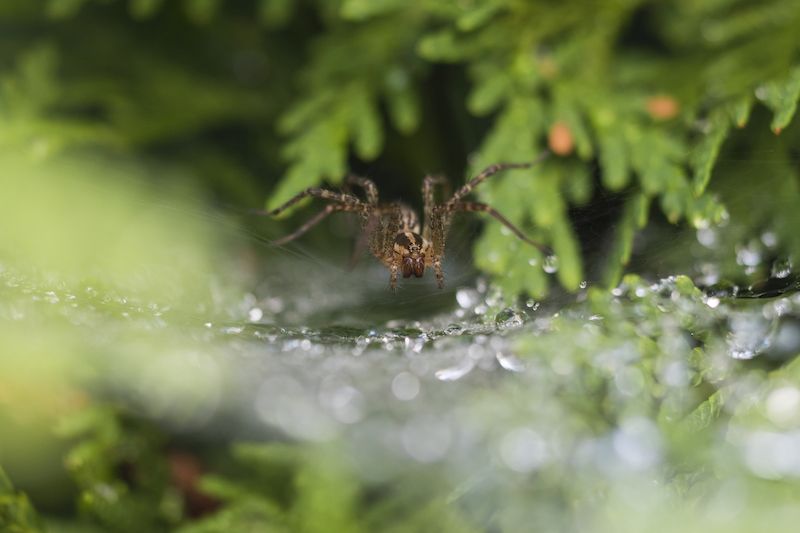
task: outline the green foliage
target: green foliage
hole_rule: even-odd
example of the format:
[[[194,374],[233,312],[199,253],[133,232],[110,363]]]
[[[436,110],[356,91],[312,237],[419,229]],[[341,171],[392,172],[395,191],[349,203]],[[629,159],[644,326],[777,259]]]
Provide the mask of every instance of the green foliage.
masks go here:
[[[396,16],[361,26],[343,23],[335,23],[330,32],[313,43],[311,60],[301,75],[305,94],[282,117],[279,125],[283,133],[291,137],[282,153],[292,162],[278,190],[273,194],[268,207],[278,206],[299,191],[324,179],[339,182],[347,170],[348,149],[351,142],[357,156],[364,160],[372,160],[382,151],[384,142],[384,128],[378,107],[380,97],[387,103],[390,117],[395,128],[406,133],[415,129],[419,121],[420,110],[413,80],[418,61],[400,61],[410,55],[419,27],[420,19],[411,13],[405,16]],[[347,10],[347,4],[342,11],[355,18],[360,11]]]
[[[390,488],[371,487],[358,478],[342,451],[335,446],[241,443],[234,446],[232,455],[239,465],[225,477],[207,476],[202,483],[203,491],[223,501],[223,509],[209,517],[182,527],[180,533],[207,533],[228,531],[291,532],[305,533],[383,531],[411,532],[438,531],[449,533],[477,531],[456,507],[439,496],[426,501],[425,496],[433,493],[439,482],[427,487],[403,478]],[[371,496],[372,501],[368,506],[364,500],[371,489],[381,497]]]
[[[639,0],[538,2],[515,0],[256,0],[236,3],[217,0],[4,0],[0,13],[0,421],[34,419],[70,444],[64,463],[78,490],[74,509],[46,508],[23,476],[12,483],[0,469],[0,531],[64,530],[222,532],[518,531],[527,530],[667,531],[689,523],[691,530],[753,531],[764,517],[779,511],[777,530],[793,531],[797,523],[797,471],[776,475],[747,463],[760,438],[796,443],[800,366],[794,353],[745,361],[730,358],[736,317],[793,327],[797,300],[745,302],[703,295],[686,275],[653,284],[625,272],[629,260],[650,261],[654,272],[687,272],[687,239],[661,239],[637,257],[635,236],[652,221],[655,233],[669,222],[708,232],[721,244],[706,252],[719,280],[745,279],[748,288],[769,277],[773,258],[800,262],[800,183],[797,172],[800,8],[795,0]],[[254,260],[254,246],[241,231],[227,232],[196,195],[243,207],[274,206],[307,186],[340,183],[351,167],[368,169],[386,192],[414,203],[423,173],[447,171],[456,185],[493,163],[531,161],[548,148],[551,154],[540,166],[494,176],[474,192],[534,238],[553,247],[555,259],[522,242],[491,218],[475,247],[475,263],[509,294],[546,295],[551,279],[574,291],[591,275],[614,292],[592,282],[578,303],[548,315],[543,309],[522,329],[513,308],[469,334],[458,324],[406,324],[381,338],[378,318],[398,302],[370,297],[369,307],[326,308],[324,317],[364,314],[370,329],[284,329],[280,321],[308,318],[318,302],[262,295]],[[331,442],[229,443],[227,409],[253,408],[242,381],[260,390],[257,415],[278,407],[263,401],[263,382],[287,370],[303,376],[292,385],[314,407],[345,374],[344,401],[359,400],[358,420],[330,421],[342,434]],[[188,493],[171,476],[170,447],[200,426],[209,428],[198,490],[212,502],[196,517]],[[446,412],[450,454],[431,464],[412,459],[417,417],[437,414]],[[363,476],[359,446],[392,449],[383,478]],[[464,305],[448,319],[494,315],[504,291],[490,288],[484,305]],[[612,198],[611,228],[597,228],[575,215]],[[457,383],[437,379],[459,353],[467,352],[470,375]],[[652,453],[647,464],[625,465],[625,445]],[[147,415],[116,407],[102,395],[133,398]],[[764,259],[744,270],[735,256],[745,248]],[[584,256],[584,232],[603,244],[601,254]],[[415,297],[413,312],[422,313],[443,297]],[[349,287],[333,276],[317,280],[328,292]],[[418,389],[411,400],[396,394],[403,377]],[[547,461],[527,452],[547,441]],[[265,248],[265,270],[277,264],[272,248]],[[268,221],[264,233],[277,236],[280,223]],[[292,273],[307,283],[310,269]]]
[[[4,121],[0,147],[37,158],[88,147],[116,153],[136,151],[155,155],[204,178],[214,191],[251,205],[284,172],[266,204],[272,208],[303,188],[323,182],[339,184],[354,158],[366,162],[385,157],[414,173],[443,167],[457,149],[462,164],[473,149],[468,175],[493,162],[532,160],[558,125],[566,141],[546,168],[496,177],[476,191],[527,232],[551,244],[559,256],[558,281],[573,290],[585,277],[582,256],[568,210],[591,199],[591,164],[598,163],[600,184],[609,191],[642,194],[674,223],[685,220],[698,227],[719,222],[723,210],[709,185],[719,156],[733,127],[744,128],[756,101],[773,111],[772,130],[780,133],[791,123],[800,95],[800,66],[797,62],[800,10],[792,0],[775,0],[756,5],[738,0],[697,3],[688,0],[542,3],[505,0],[418,2],[345,0],[299,3],[282,0],[259,0],[234,7],[215,0],[105,2],[98,0],[49,1],[39,6],[16,0],[7,2],[0,14],[7,23],[32,30],[7,36],[0,43],[8,58],[0,67],[0,113]],[[506,289],[542,296],[548,288],[537,251],[520,247],[492,222],[475,250],[479,267],[493,273]],[[627,260],[635,231],[618,229],[616,252],[602,277],[612,285]],[[454,65],[468,74],[468,81],[442,75],[442,64]],[[431,144],[443,131],[455,138]],[[411,174],[407,184],[418,185],[420,176]],[[219,142],[221,130],[227,132],[231,141]],[[141,40],[138,23],[149,37]],[[43,23],[52,31],[36,32]],[[78,31],[86,39],[70,39]],[[171,39],[180,33],[180,47]]]
[[[645,194],[636,194],[627,199],[619,224],[617,226],[613,249],[609,250],[605,272],[606,277],[604,281],[607,286],[613,286],[622,276],[623,265],[627,264],[633,251],[633,240],[635,233],[646,225],[650,208],[650,200]]]
[[[40,520],[32,506],[26,495],[15,491],[13,486],[1,466],[0,469],[0,530],[10,533],[35,533],[43,531]]]
[[[443,62],[463,65],[471,75],[471,91],[463,105],[474,115],[494,114],[492,125],[470,166],[473,174],[491,162],[532,160],[539,151],[546,133],[556,123],[566,124],[579,159],[599,158],[602,185],[613,192],[630,186],[632,175],[638,180],[634,187],[659,204],[671,223],[685,218],[697,227],[720,222],[724,211],[712,195],[705,194],[718,155],[733,122],[740,127],[746,123],[754,94],[776,113],[771,128],[778,132],[789,123],[799,98],[795,57],[799,44],[794,31],[800,12],[792,2],[773,2],[759,9],[738,2],[710,4],[702,10],[682,1],[653,10],[651,25],[662,29],[659,38],[670,53],[658,55],[636,45],[636,38],[629,35],[633,18],[642,8],[640,1],[593,4],[566,2],[556,5],[491,0],[466,4],[445,3],[343,2],[340,13],[342,19],[360,23],[349,27],[357,42],[369,29],[382,28],[387,21],[427,19],[433,28],[404,24],[404,38],[396,40],[384,29],[385,43],[402,42],[403,46],[388,47],[381,61],[424,78],[429,69],[413,68],[420,58],[432,64]],[[583,278],[582,262],[568,216],[566,188],[573,177],[563,168],[520,173],[491,181],[479,192],[521,226],[551,242],[561,261],[558,277],[564,288],[575,289]],[[344,155],[350,141],[361,159],[372,159],[380,150],[383,140],[373,106],[377,92],[363,90],[339,100],[341,105],[362,97],[360,128],[347,130],[347,113],[334,105],[301,130],[285,130],[294,136],[287,153],[309,166],[295,162],[268,205],[272,208],[293,193],[325,177],[335,182],[344,174]],[[520,251],[511,238],[489,229],[475,251],[480,268],[496,274],[506,290],[542,296],[546,290],[543,272],[528,265],[540,261],[535,250]],[[617,247],[604,277],[612,285],[628,259],[635,232],[629,218],[622,218]],[[364,64],[339,81],[330,77],[310,89],[321,96],[331,91],[350,95],[349,84],[373,73],[375,67]],[[748,64],[756,50],[765,50],[762,24],[770,25],[770,48],[780,51]],[[407,54],[408,44],[416,42],[417,58]],[[329,65],[354,64],[329,58]],[[312,68],[323,70],[318,57]],[[333,31],[319,42],[334,37]]]
[[[142,422],[128,417],[109,406],[92,406],[63,418],[57,429],[61,436],[75,441],[75,445],[66,456],[65,463],[80,491],[78,504],[83,517],[113,531],[162,531],[182,518],[182,501],[177,491],[168,484],[167,469],[160,445],[160,434]]]

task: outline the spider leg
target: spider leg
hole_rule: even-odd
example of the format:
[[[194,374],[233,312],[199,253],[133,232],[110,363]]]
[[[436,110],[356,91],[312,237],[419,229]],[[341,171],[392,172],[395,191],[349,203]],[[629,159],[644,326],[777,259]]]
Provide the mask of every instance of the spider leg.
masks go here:
[[[548,247],[530,239],[519,229],[495,209],[487,204],[478,202],[464,202],[454,204],[451,209],[454,211],[473,212],[485,212],[506,226],[516,236],[525,242],[534,246],[546,255],[552,255],[552,250]]]
[[[347,183],[359,186],[364,190],[367,199],[367,203],[371,205],[377,205],[379,197],[377,188],[374,182],[366,178],[354,175],[348,175],[346,179]]]
[[[433,265],[438,288],[443,290],[444,286],[444,275],[440,257],[433,260]]]
[[[304,190],[296,195],[280,206],[272,210],[255,210],[251,211],[252,214],[259,215],[274,216],[279,214],[300,201],[307,197],[311,197],[334,201],[349,206],[360,206],[364,204],[354,195],[332,191],[325,189],[313,187]],[[356,209],[348,209],[351,210],[358,210]]]
[[[354,211],[354,209],[350,206],[339,204],[329,204],[322,210],[292,233],[279,239],[272,241],[272,244],[278,246],[285,244],[303,235],[304,234],[332,213],[338,211]]]
[[[449,195],[449,182],[442,176],[428,175],[424,177],[422,191],[424,206],[424,227],[429,229],[433,216],[433,210],[436,205],[435,196],[435,185],[443,185],[445,189],[445,196]]]
[[[396,235],[403,227],[403,206],[397,202],[376,207],[370,214],[369,219],[365,227],[369,240],[370,252],[390,270],[390,289],[396,293],[398,275],[400,268],[399,260],[394,251],[394,243]]]
[[[389,267],[390,273],[390,289],[395,293],[397,289],[397,284],[398,274],[399,268],[396,262],[392,262]]]
[[[442,266],[442,262],[445,251],[446,238],[449,228],[453,211],[445,205],[436,205],[431,207],[430,211],[430,215],[426,222],[423,232],[423,238],[429,240],[430,244],[429,253],[428,257],[426,253],[426,262],[433,267],[438,286],[441,290],[444,286],[444,274]]]
[[[459,202],[463,197],[467,195],[479,184],[495,174],[503,170],[512,169],[529,168],[538,164],[549,155],[549,151],[544,151],[533,161],[525,163],[498,163],[489,166],[463,186],[457,190],[446,204],[451,206]]]

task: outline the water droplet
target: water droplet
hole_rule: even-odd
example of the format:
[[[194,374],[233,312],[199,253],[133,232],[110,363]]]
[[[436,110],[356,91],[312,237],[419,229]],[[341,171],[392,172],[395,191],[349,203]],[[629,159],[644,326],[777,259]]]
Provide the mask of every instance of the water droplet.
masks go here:
[[[45,294],[45,298],[44,298],[48,303],[55,304],[59,302],[60,300],[59,298],[54,291],[47,291]]]
[[[716,245],[717,241],[717,234],[715,230],[708,227],[704,227],[697,230],[696,235],[697,241],[704,246],[708,248],[712,248]]]
[[[116,489],[110,485],[103,483],[97,483],[92,486],[93,494],[106,501],[103,503],[115,503],[119,499],[119,495]]]
[[[445,328],[444,333],[445,335],[454,336],[461,335],[464,331],[464,327],[458,324],[450,324]]]
[[[766,402],[766,412],[770,419],[775,423],[783,427],[789,427],[797,423],[800,416],[800,390],[794,387],[786,386],[774,390],[769,395]]]
[[[736,246],[736,255],[737,263],[744,266],[751,267],[757,266],[761,263],[762,259],[761,251],[756,243],[752,242],[747,246]]]
[[[761,236],[761,242],[768,248],[773,248],[777,246],[778,242],[778,238],[775,233],[770,231],[765,231]]]
[[[539,265],[539,259],[535,257],[534,258],[530,258],[528,261],[528,263],[530,266],[535,267]]]
[[[750,359],[758,355],[770,346],[772,341],[771,322],[758,315],[750,313],[741,312],[730,315],[730,330],[726,338],[729,348],[731,357],[735,359]]]
[[[700,216],[695,215],[692,220],[694,227],[699,230],[707,228],[710,226],[710,222],[707,218]]]
[[[402,431],[402,443],[407,453],[416,460],[423,463],[432,463],[444,458],[451,445],[452,437],[452,431],[446,421],[431,415],[421,415],[407,422]]]
[[[338,421],[347,424],[352,424],[358,422],[363,418],[364,408],[364,399],[362,393],[339,375],[332,374],[325,377],[321,382],[319,386],[318,398],[319,404],[329,412]]]
[[[524,322],[522,315],[513,308],[505,308],[496,315],[495,322],[498,327],[502,329],[510,329],[522,326]]]
[[[711,308],[713,309],[719,306],[720,302],[720,299],[712,296],[713,297],[708,297],[706,300],[706,305]]]
[[[467,375],[475,366],[475,361],[467,357],[454,366],[438,370],[433,374],[436,378],[442,381],[455,381]]]
[[[273,314],[277,314],[282,312],[284,308],[284,303],[281,298],[275,297],[270,298],[264,302],[266,309]]]
[[[507,467],[515,471],[525,473],[533,471],[544,463],[547,459],[547,446],[543,438],[533,430],[528,428],[518,428],[510,431],[503,438],[499,447],[500,457]]]
[[[537,310],[540,306],[539,302],[537,302],[533,299],[528,299],[526,302],[526,307],[532,310]]]
[[[397,399],[403,401],[410,401],[417,397],[420,391],[420,382],[416,375],[409,372],[401,372],[392,380],[391,387],[392,392]]]
[[[525,369],[525,365],[519,358],[512,354],[501,351],[497,351],[496,354],[496,358],[500,366],[506,370],[514,372],[521,372]]]
[[[717,284],[720,279],[719,266],[713,263],[707,262],[703,262],[698,265],[700,273],[697,279],[699,284],[708,286]]]
[[[484,294],[488,289],[488,283],[487,279],[483,277],[479,277],[476,281],[476,289],[477,289],[479,293]]]
[[[689,383],[690,374],[686,364],[682,361],[673,361],[666,365],[661,372],[661,378],[663,382],[672,387],[686,387]]]
[[[784,258],[775,261],[772,266],[771,272],[771,276],[774,278],[785,279],[791,274],[793,266],[791,260],[788,258]]]
[[[480,296],[477,290],[473,288],[461,288],[456,293],[456,299],[459,306],[465,309],[469,309],[473,307],[478,303]]]
[[[623,421],[620,428],[613,434],[613,447],[617,454],[626,464],[635,469],[644,469],[652,466],[659,461],[661,453],[661,439],[658,430],[653,423],[644,418],[635,417]]]
[[[800,435],[794,432],[786,433],[771,431],[755,431],[746,436],[743,448],[745,463],[755,475],[768,479],[779,479],[785,475],[797,476],[800,472],[800,463],[796,451],[800,445]]]
[[[546,273],[551,274],[557,272],[559,267],[559,263],[558,256],[554,255],[549,255],[544,258],[542,268]]]
[[[419,353],[424,347],[427,336],[425,333],[417,337],[405,337],[404,342],[404,346],[406,351],[411,351],[415,353]]]
[[[581,281],[579,285],[580,288],[583,289],[587,288],[588,284],[589,283],[585,280],[583,281]]]
[[[256,322],[260,320],[263,316],[263,312],[260,308],[256,307],[254,307],[249,310],[248,315],[250,322]]]
[[[323,411],[320,406],[318,397],[310,396],[301,383],[287,375],[275,374],[261,384],[255,397],[255,408],[261,420],[271,426],[276,426],[291,436],[302,439],[315,440],[323,440],[332,437],[336,431],[335,420]]]

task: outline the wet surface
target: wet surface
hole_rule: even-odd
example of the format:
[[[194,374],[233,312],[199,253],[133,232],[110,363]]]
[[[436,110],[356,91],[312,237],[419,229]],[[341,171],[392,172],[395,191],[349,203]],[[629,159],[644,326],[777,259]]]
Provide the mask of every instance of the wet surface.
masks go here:
[[[732,390],[724,409],[731,416],[762,393],[768,417],[786,421],[800,392],[790,385],[763,394],[764,369],[778,369],[800,351],[800,294],[791,289],[777,296],[756,298],[752,291],[699,291],[685,276],[650,282],[631,276],[609,293],[586,284],[579,293],[555,301],[509,300],[481,278],[439,293],[424,285],[402,289],[398,295],[342,287],[344,277],[325,279],[321,268],[305,284],[306,295],[298,298],[294,284],[284,276],[281,287],[265,280],[253,294],[219,289],[209,303],[190,310],[103,292],[88,285],[76,288],[31,278],[5,266],[0,274],[0,320],[31,330],[47,326],[54,338],[67,339],[64,357],[93,369],[89,378],[77,371],[75,379],[99,393],[118,399],[175,430],[231,439],[257,436],[306,442],[343,441],[361,474],[371,480],[387,480],[412,464],[437,464],[460,480],[470,478],[479,464],[482,478],[491,479],[503,472],[566,471],[579,464],[588,475],[613,476],[665,467],[667,444],[663,424],[691,420],[714,390]],[[752,459],[754,451],[781,445],[743,429],[734,438],[721,442],[718,453],[738,460],[757,476],[768,468]],[[771,477],[800,475],[800,466],[790,462],[768,465]],[[363,270],[363,279],[381,279],[383,270]],[[380,319],[393,313],[421,317]],[[791,272],[779,279],[797,283]],[[346,289],[332,294],[331,285]]]

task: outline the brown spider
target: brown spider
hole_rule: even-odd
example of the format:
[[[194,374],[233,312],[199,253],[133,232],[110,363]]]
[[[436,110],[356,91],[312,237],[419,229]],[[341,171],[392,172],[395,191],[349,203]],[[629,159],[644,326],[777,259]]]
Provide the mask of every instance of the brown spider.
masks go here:
[[[423,181],[424,223],[420,234],[420,222],[417,213],[405,204],[397,202],[385,204],[380,203],[376,185],[369,179],[352,175],[347,177],[347,183],[358,186],[364,191],[365,199],[360,199],[352,194],[313,187],[302,191],[282,205],[270,211],[257,211],[256,214],[277,215],[306,197],[320,198],[331,202],[320,212],[292,233],[272,243],[276,245],[285,244],[301,236],[332,213],[341,211],[358,213],[361,217],[362,235],[357,246],[357,251],[368,245],[371,253],[390,270],[390,289],[396,290],[398,273],[402,272],[404,278],[423,276],[426,267],[433,266],[438,286],[443,289],[444,277],[442,266],[446,238],[453,214],[457,212],[485,212],[502,223],[518,238],[536,247],[546,254],[551,253],[546,247],[530,239],[495,209],[485,203],[462,201],[477,185],[498,172],[508,169],[528,168],[535,165],[547,156],[547,151],[530,163],[500,163],[489,166],[456,191],[447,201],[437,204],[435,200],[434,186],[447,184],[442,176],[426,176]]]

